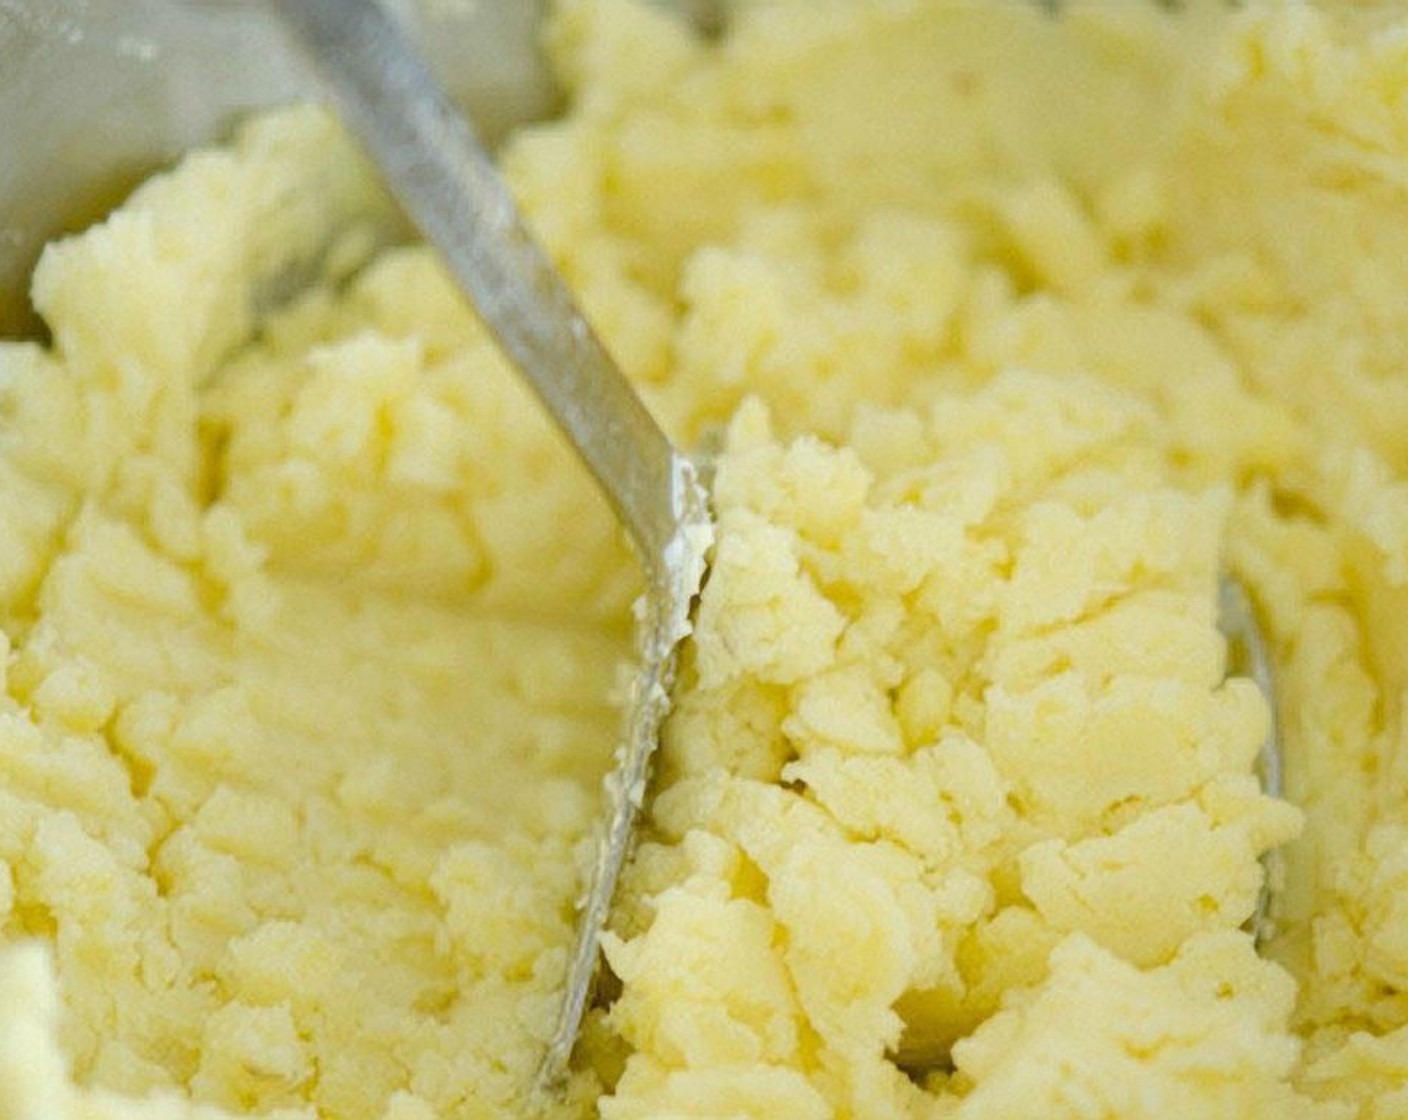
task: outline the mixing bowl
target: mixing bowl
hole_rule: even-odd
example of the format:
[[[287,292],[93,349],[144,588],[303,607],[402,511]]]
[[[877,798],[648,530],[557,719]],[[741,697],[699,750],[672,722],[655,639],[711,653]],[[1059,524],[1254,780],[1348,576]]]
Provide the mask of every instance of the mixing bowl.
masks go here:
[[[33,333],[39,328],[28,305],[27,279],[43,243],[55,235],[81,228],[106,212],[145,176],[190,147],[223,137],[234,119],[254,109],[314,94],[314,78],[257,0],[8,0],[0,5],[0,336]],[[555,93],[538,51],[536,32],[545,5],[536,0],[484,4],[455,0],[396,4],[447,86],[491,141],[514,125],[551,111]]]

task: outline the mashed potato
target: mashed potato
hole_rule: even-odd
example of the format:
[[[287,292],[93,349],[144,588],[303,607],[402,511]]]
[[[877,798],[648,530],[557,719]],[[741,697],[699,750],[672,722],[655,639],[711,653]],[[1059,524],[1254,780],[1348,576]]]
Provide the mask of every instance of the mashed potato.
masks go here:
[[[1392,5],[1329,11],[1298,4],[1164,13],[1131,5],[1077,6],[1059,21],[1017,5],[746,4],[717,44],[636,3],[562,4],[549,37],[572,111],[516,138],[505,164],[541,235],[656,413],[685,446],[722,436],[713,496],[719,532],[642,836],[606,936],[607,984],[587,1023],[562,1117],[1293,1117],[1408,1117],[1408,375],[1408,28]],[[615,733],[612,678],[627,648],[634,571],[608,511],[423,246],[372,250],[393,219],[349,142],[323,113],[297,108],[248,124],[230,149],[194,154],[96,229],[47,250],[33,287],[54,342],[0,347],[0,620],[5,646],[0,756],[0,1120],[424,1120],[521,1114],[558,997],[588,839]],[[1224,568],[1253,588],[1275,654],[1288,800],[1263,795],[1253,767],[1270,715],[1256,687],[1228,673],[1215,590]],[[1278,847],[1275,933],[1259,953],[1244,928]],[[298,298],[272,307],[269,294],[312,272]]]

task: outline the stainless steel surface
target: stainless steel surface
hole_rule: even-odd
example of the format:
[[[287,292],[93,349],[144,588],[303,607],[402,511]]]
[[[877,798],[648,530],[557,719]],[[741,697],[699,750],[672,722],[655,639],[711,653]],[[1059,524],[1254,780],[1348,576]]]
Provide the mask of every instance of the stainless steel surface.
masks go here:
[[[1228,642],[1228,673],[1247,676],[1259,687],[1269,707],[1268,729],[1258,756],[1257,769],[1264,792],[1280,798],[1283,793],[1283,767],[1275,680],[1269,648],[1258,622],[1254,603],[1245,586],[1233,576],[1224,573],[1220,580],[1218,625]],[[1255,910],[1247,926],[1259,946],[1274,935],[1274,891],[1282,873],[1282,859],[1278,849],[1272,849],[1263,858],[1264,877]]]
[[[520,372],[526,376],[614,504],[648,566],[662,561],[678,527],[674,481],[677,459],[670,444],[577,308],[564,282],[531,237],[506,186],[487,154],[393,19],[376,0],[283,0],[275,7],[323,75],[333,103],[373,157],[396,198],[427,240],[434,245]]]
[[[262,4],[229,0],[0,0],[0,336],[37,333],[39,326],[27,307],[28,277],[42,245],[57,234],[78,229],[101,217],[144,177],[191,147],[220,139],[239,115],[311,94],[316,79]],[[396,6],[454,96],[491,142],[512,126],[552,113],[558,100],[536,45],[544,1],[402,0]]]
[[[334,105],[371,154],[406,213],[440,254],[518,371],[526,378],[594,475],[629,532],[647,573],[648,592],[638,631],[640,663],[630,702],[625,736],[612,777],[608,826],[601,839],[557,1025],[541,1070],[545,1085],[563,1080],[597,967],[598,944],[645,789],[648,767],[666,712],[677,644],[687,633],[691,601],[699,590],[710,529],[707,501],[689,461],[679,456],[589,326],[549,260],[534,242],[492,161],[399,27],[377,0],[283,0],[276,7],[294,38],[321,72]]]

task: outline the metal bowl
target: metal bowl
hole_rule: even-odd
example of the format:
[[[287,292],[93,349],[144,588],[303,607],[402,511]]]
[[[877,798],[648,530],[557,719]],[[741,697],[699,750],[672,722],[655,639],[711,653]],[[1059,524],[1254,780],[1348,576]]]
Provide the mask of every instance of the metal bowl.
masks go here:
[[[190,148],[223,137],[235,119],[253,110],[317,94],[314,76],[257,0],[0,0],[0,336],[35,335],[41,330],[28,301],[28,279],[43,244],[56,235],[82,228],[110,210],[137,182]],[[552,113],[558,97],[537,46],[543,0],[401,0],[396,5],[442,79],[491,143],[513,126]]]

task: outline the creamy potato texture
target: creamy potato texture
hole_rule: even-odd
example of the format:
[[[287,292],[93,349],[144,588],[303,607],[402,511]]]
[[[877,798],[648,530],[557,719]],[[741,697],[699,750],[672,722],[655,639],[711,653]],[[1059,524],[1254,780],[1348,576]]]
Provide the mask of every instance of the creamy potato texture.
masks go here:
[[[426,1120],[549,1112],[607,1117],[1290,1117],[1377,1120],[1408,1116],[1408,483],[1407,24],[1394,6],[1073,7],[1059,20],[1018,5],[744,3],[722,40],[705,41],[645,5],[563,3],[548,31],[571,111],[515,138],[504,163],[540,234],[651,406],[683,446],[721,441],[713,492],[719,532],[645,824],[604,945],[610,970],[565,1098],[545,1106],[526,1091],[557,1000],[589,834],[614,740],[613,680],[628,649],[633,568],[608,511],[424,247],[379,248],[395,220],[347,138],[318,110],[292,109],[249,124],[229,148],[194,154],[94,230],[48,249],[33,285],[53,342],[0,347],[0,621],[6,650],[0,720],[0,1112],[1,1120]],[[1287,800],[1263,795],[1254,768],[1270,713],[1256,686],[1230,673],[1216,615],[1221,570],[1251,587],[1275,654]],[[1270,850],[1279,851],[1274,934],[1258,951],[1247,931]]]

